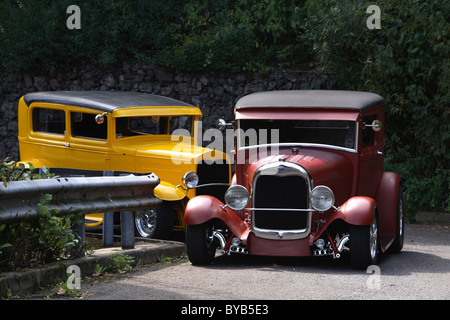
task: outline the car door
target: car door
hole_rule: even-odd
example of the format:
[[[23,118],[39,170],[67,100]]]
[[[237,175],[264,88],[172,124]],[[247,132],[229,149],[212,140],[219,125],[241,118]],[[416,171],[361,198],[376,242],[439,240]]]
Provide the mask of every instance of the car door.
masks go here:
[[[70,126],[67,153],[67,160],[68,168],[78,169],[81,175],[83,170],[98,170],[105,171],[109,170],[109,159],[108,152],[109,148],[108,141],[108,120],[105,115],[103,123],[99,123],[94,119],[100,112],[93,110],[84,110],[78,108],[76,109],[69,109],[69,114]]]
[[[378,120],[382,121],[381,116],[377,114],[370,114],[363,117],[362,122],[360,125],[361,131],[359,136],[360,144],[359,170],[358,179],[358,194],[375,198],[377,193],[383,170],[384,150],[383,127],[381,131],[376,132],[372,127],[366,125],[372,124],[374,120]]]
[[[21,159],[26,159],[37,162],[48,168],[64,168],[67,163],[67,147],[68,143],[67,130],[66,109],[62,106],[56,106],[49,104],[33,104],[29,109],[29,139],[22,141],[21,155]]]

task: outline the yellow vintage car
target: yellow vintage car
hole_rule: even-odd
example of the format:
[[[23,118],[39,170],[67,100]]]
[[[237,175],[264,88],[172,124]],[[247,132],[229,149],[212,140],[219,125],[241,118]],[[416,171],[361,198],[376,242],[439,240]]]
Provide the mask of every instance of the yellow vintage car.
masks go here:
[[[21,98],[18,105],[20,162],[27,164],[31,162],[35,168],[46,167],[51,172],[63,177],[74,176],[92,176],[155,173],[160,179],[160,183],[155,189],[155,195],[163,200],[162,204],[155,209],[135,212],[135,223],[137,235],[142,237],[167,238],[173,230],[183,231],[185,228],[183,216],[186,202],[195,195],[206,194],[223,197],[231,178],[231,165],[228,156],[223,152],[202,147],[199,142],[199,122],[202,114],[199,108],[170,98],[149,94],[130,92],[98,91],[56,91],[29,93]],[[102,224],[102,213],[87,216],[88,226]],[[197,183],[199,179],[204,188],[186,188],[186,184]],[[219,182],[223,185],[209,185],[209,182]]]

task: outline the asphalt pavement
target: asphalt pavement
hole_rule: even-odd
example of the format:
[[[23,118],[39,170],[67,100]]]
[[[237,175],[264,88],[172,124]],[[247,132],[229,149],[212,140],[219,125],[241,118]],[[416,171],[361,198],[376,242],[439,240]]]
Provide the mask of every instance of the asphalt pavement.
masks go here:
[[[119,247],[97,249],[92,254],[82,258],[60,262],[41,268],[0,274],[0,297],[4,298],[9,294],[16,297],[27,297],[44,287],[50,286],[67,279],[67,271],[69,266],[76,266],[83,277],[92,275],[98,265],[106,267],[110,265],[110,254],[115,253],[122,253],[134,257],[135,262],[145,265],[182,256],[185,252],[185,246],[180,237],[177,241],[153,240],[136,239],[135,249],[123,250]],[[381,269],[384,274],[389,273],[394,276],[398,274],[416,272],[412,270],[406,271],[402,265],[417,261],[417,266],[420,270],[413,282],[419,286],[433,280],[439,288],[444,278],[447,286],[438,293],[431,291],[417,297],[419,299],[435,298],[440,299],[450,299],[449,278],[450,256],[435,256],[426,252],[414,253],[416,249],[432,251],[436,248],[444,248],[448,251],[450,244],[450,234],[447,220],[450,214],[444,214],[432,216],[428,213],[423,216],[428,220],[419,222],[432,221],[432,225],[414,224],[407,224],[405,247],[402,254],[398,255],[398,261],[392,267]],[[229,257],[218,257],[211,269],[193,268],[185,258],[185,266],[175,272],[188,273],[193,274],[188,282],[201,283],[203,274],[208,272],[215,273],[214,267],[221,263],[227,268],[232,268],[240,269],[242,265],[249,264],[251,269],[258,269],[266,264],[273,265],[281,262],[251,257],[233,255]],[[117,295],[113,290],[107,290],[111,295],[105,295],[99,291],[90,295],[95,299],[169,299],[204,299],[208,297],[221,299],[229,296],[217,292],[209,293],[201,293],[197,296],[192,288],[187,287],[185,293],[181,289],[172,296],[169,291],[159,296],[145,295],[136,287],[130,287],[129,292]],[[262,286],[255,297],[254,291],[251,295],[235,295],[239,299],[252,299],[256,298],[269,299],[284,299],[272,292],[267,296],[262,295],[268,291]],[[323,269],[323,262],[329,270],[336,267],[336,262],[312,259],[313,269],[317,269],[316,263],[319,263],[319,274]],[[326,297],[327,287],[319,294],[300,297],[293,293],[286,296],[295,299],[322,298]],[[400,299],[407,298],[401,292],[391,297]],[[339,294],[331,292],[329,297],[336,298]],[[258,272],[250,272],[247,278],[251,278]],[[302,270],[295,262],[293,269]],[[438,225],[443,225],[439,232],[435,232]],[[163,286],[171,286],[169,275],[169,282]],[[308,283],[309,279],[305,278],[303,283]],[[236,281],[228,278],[232,284]],[[123,286],[121,292],[129,286]],[[338,269],[342,262],[337,262]],[[390,289],[397,287],[394,283]],[[197,279],[195,273],[200,272]],[[381,294],[380,299],[386,298]],[[307,258],[306,265],[310,263]],[[398,285],[399,289],[404,285]],[[360,298],[365,299],[364,294]],[[145,285],[140,284],[142,289]],[[343,260],[345,266],[345,256]],[[277,271],[273,276],[277,276]]]

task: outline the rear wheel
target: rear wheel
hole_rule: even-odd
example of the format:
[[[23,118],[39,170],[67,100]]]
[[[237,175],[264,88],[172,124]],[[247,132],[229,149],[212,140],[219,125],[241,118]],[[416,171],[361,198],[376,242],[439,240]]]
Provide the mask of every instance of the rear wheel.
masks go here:
[[[172,207],[170,202],[163,202],[161,205],[153,209],[147,209],[139,210],[135,212],[135,232],[136,236],[140,237],[149,238],[168,239],[172,233],[174,222],[174,215]]]
[[[393,243],[389,249],[389,252],[395,253],[399,253],[402,250],[404,242],[404,228],[405,222],[404,211],[405,205],[403,191],[401,186],[399,186],[398,194],[397,207],[397,216],[396,237]]]
[[[190,225],[186,226],[186,244],[187,254],[189,259],[192,264],[196,265],[200,265],[211,264],[214,258],[216,250],[218,246],[213,236],[213,232],[214,228],[212,222],[207,222],[197,225]]]
[[[354,267],[364,269],[368,267],[369,265],[373,265],[377,263],[379,255],[378,225],[376,215],[375,215],[371,224],[367,226],[360,226],[352,225],[350,229],[350,239],[351,245],[350,252],[351,262]]]

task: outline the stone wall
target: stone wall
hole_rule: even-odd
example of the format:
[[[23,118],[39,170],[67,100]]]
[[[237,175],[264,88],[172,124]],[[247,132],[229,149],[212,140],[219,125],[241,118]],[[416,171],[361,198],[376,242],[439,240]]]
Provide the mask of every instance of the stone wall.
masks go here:
[[[277,70],[266,76],[255,73],[219,74],[199,74],[171,71],[136,63],[123,63],[122,65],[104,70],[87,66],[74,67],[46,74],[20,74],[3,72],[0,76],[0,158],[8,157],[12,160],[19,160],[17,112],[17,107],[20,97],[30,92],[41,91],[72,90],[103,90],[136,91],[171,97],[200,107],[204,115],[203,124],[203,131],[213,126],[218,118],[223,118],[230,122],[233,118],[233,110],[235,102],[244,95],[260,91],[302,89],[310,88],[319,89],[331,88],[331,83],[328,75],[320,74],[312,70],[303,71],[299,70]]]

